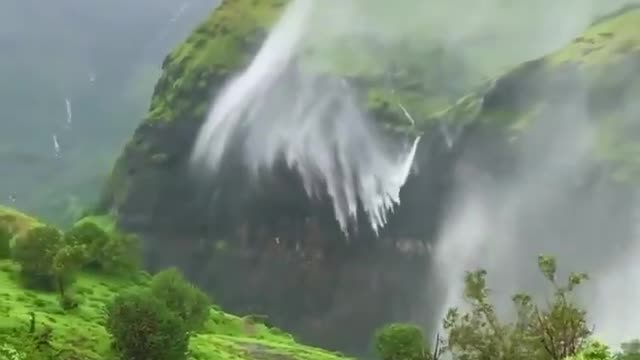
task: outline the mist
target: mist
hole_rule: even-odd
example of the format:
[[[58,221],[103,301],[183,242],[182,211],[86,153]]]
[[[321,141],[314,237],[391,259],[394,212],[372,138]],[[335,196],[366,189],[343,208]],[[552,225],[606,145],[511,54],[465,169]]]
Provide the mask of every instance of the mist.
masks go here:
[[[0,3],[0,71],[5,85],[0,90],[0,104],[3,116],[0,126],[0,167],[3,175],[0,179],[0,201],[40,216],[54,223],[66,226],[85,209],[93,206],[115,159],[130,135],[145,115],[155,83],[160,74],[160,65],[168,52],[188,35],[191,31],[217,4],[217,0],[110,2],[67,0],[53,2],[10,0]],[[54,134],[59,146],[53,141]]]

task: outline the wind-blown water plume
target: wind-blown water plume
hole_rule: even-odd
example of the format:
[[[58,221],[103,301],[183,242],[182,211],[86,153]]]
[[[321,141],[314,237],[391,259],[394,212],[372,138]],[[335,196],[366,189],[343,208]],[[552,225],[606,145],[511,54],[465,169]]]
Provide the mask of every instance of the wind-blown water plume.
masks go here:
[[[343,231],[348,232],[349,226],[357,220],[359,208],[364,210],[374,231],[378,231],[385,224],[387,215],[399,201],[399,193],[409,174],[419,139],[399,145],[389,140],[362,111],[348,82],[334,76],[315,74],[301,68],[299,60],[316,2],[311,0],[296,0],[287,9],[248,68],[226,86],[213,104],[211,111],[198,136],[192,156],[193,164],[215,172],[233,147],[239,147],[243,155],[241,160],[253,176],[257,178],[283,161],[301,177],[305,189],[309,197],[329,197],[333,205],[335,216]]]
[[[615,346],[636,335],[640,328],[635,324],[625,323],[625,316],[632,312],[640,295],[636,290],[640,273],[630,257],[638,252],[637,233],[630,236],[637,220],[629,214],[628,209],[634,201],[623,187],[614,185],[607,176],[601,176],[593,152],[600,129],[589,114],[589,98],[577,86],[567,103],[541,111],[518,145],[510,150],[517,154],[513,162],[516,170],[505,175],[492,173],[483,168],[484,164],[463,158],[459,166],[454,194],[434,254],[434,279],[445,287],[438,319],[442,319],[449,307],[465,307],[462,297],[464,272],[482,268],[488,271],[488,285],[492,292],[492,298],[502,316],[509,316],[512,309],[510,296],[518,292],[528,292],[538,298],[548,295],[548,289],[536,266],[536,255],[549,254],[558,257],[560,278],[570,271],[586,272],[592,277],[577,294],[577,301],[585,306],[596,326],[596,334]]]

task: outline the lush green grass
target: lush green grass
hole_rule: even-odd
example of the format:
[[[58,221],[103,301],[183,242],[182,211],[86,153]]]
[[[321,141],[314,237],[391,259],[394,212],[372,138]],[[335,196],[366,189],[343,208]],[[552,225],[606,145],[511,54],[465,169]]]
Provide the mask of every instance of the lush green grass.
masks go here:
[[[596,65],[612,62],[634,51],[640,50],[640,8],[635,8],[627,11],[617,16],[605,19],[593,25],[581,36],[575,39],[573,43],[554,54],[550,59],[553,63],[570,62],[579,62],[586,65]]]
[[[0,226],[3,226],[7,228],[16,235],[20,234],[40,224],[42,224],[38,220],[14,209],[0,205]]]
[[[27,290],[22,287],[17,279],[19,267],[9,260],[0,261],[0,344],[6,343],[13,344],[19,350],[19,344],[15,344],[16,334],[26,333],[30,325],[30,312],[35,313],[36,330],[48,327],[52,329],[52,343],[55,348],[72,350],[86,360],[111,359],[109,336],[103,326],[104,320],[103,310],[105,303],[114,297],[116,293],[129,287],[145,285],[149,276],[139,275],[135,281],[87,273],[80,274],[73,288],[74,293],[80,298],[81,304],[76,310],[65,311],[60,307],[56,294]],[[217,308],[212,308],[210,319],[202,332],[191,336],[191,358],[201,360],[238,360],[261,359],[304,360],[337,360],[345,357],[329,352],[299,344],[289,335],[275,328],[270,328],[249,318],[242,318],[228,314]]]

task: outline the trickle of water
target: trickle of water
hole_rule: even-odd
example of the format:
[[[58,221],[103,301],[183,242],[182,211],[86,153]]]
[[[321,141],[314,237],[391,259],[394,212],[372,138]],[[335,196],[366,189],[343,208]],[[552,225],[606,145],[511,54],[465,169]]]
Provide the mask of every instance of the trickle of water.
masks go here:
[[[54,151],[55,157],[60,157],[60,146],[57,135],[53,133],[52,138],[54,147]]]
[[[345,234],[357,219],[359,206],[364,210],[375,233],[385,225],[388,213],[399,203],[399,192],[409,175],[419,141],[419,137],[399,148],[390,142],[358,107],[349,84],[344,80],[304,72],[298,65],[298,57],[303,47],[316,2],[312,0],[295,0],[287,9],[248,68],[228,84],[214,102],[208,117],[197,138],[192,157],[192,165],[215,172],[232,146],[242,149],[244,164],[256,178],[275,167],[276,163],[283,161],[300,175],[309,198],[327,196],[331,199],[336,218]]]
[[[66,121],[67,121],[68,126],[71,126],[72,122],[72,112],[71,103],[69,99],[67,98],[65,98],[66,109],[67,117]]]

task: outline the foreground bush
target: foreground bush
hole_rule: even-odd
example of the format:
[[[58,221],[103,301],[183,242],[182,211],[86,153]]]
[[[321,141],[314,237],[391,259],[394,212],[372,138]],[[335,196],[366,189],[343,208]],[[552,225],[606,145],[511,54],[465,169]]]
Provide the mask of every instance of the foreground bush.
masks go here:
[[[21,267],[21,275],[24,282],[29,287],[51,290],[55,289],[57,284],[54,268],[54,260],[58,250],[62,248],[63,243],[61,234],[56,228],[48,226],[42,226],[31,229],[23,235],[17,238],[13,251],[13,258]]]
[[[382,360],[429,360],[431,356],[425,345],[425,340],[421,329],[413,325],[401,324],[392,324],[386,326],[378,331],[375,336],[375,347]]]
[[[209,315],[210,301],[207,295],[199,289],[184,279],[183,275],[175,268],[170,268],[155,275],[152,280],[150,285],[153,296],[163,301],[167,307],[182,319],[189,330],[196,330],[202,328]]]
[[[107,307],[106,316],[107,314],[106,328],[113,338],[113,347],[118,352],[122,359],[131,360],[180,360],[185,359],[188,348],[189,337],[184,321],[167,307],[164,302],[154,296],[146,289],[138,289],[118,295]]]
[[[572,273],[564,284],[556,281],[556,263],[554,258],[540,255],[538,262],[540,271],[550,284],[553,296],[541,306],[534,303],[531,296],[524,294],[517,294],[512,298],[517,319],[513,322],[504,322],[499,319],[495,307],[488,298],[489,290],[486,285],[486,272],[482,270],[466,273],[464,298],[470,308],[466,314],[454,308],[449,311],[444,321],[444,328],[447,332],[446,348],[456,359],[493,359],[497,360],[528,359],[536,360],[541,359],[562,360],[575,355],[583,349],[591,334],[591,330],[586,321],[586,312],[572,300],[572,291],[588,277],[584,274]]]

